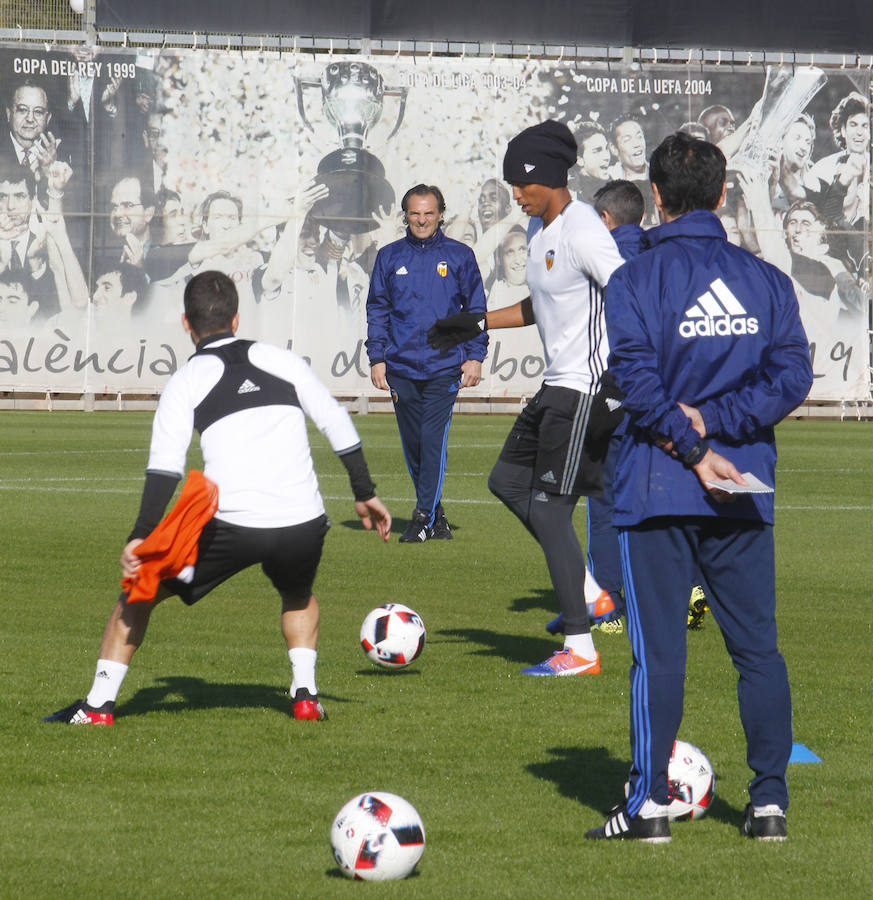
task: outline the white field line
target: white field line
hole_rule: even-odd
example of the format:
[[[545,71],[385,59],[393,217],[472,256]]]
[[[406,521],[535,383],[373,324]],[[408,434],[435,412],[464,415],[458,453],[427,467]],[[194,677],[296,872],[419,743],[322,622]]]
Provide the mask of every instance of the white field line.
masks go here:
[[[14,491],[72,493],[139,494],[142,482],[141,476],[110,478],[96,476],[19,478],[0,478],[0,491]],[[25,457],[70,456],[87,456],[113,454],[130,454],[147,455],[148,447],[136,448],[92,449],[65,449],[27,450],[0,452],[0,460]],[[867,511],[873,509],[871,505],[824,506],[818,505],[777,504],[776,509],[796,511]],[[449,446],[450,452],[465,449],[493,449],[498,452],[503,443],[503,437],[496,441]],[[445,498],[447,503],[474,505],[501,505],[495,498],[478,499],[468,498]],[[822,468],[779,468],[778,475],[821,473]],[[464,478],[485,479],[488,472],[469,472],[451,471],[451,479]],[[865,468],[827,469],[827,473],[852,474],[867,474],[869,470]],[[396,503],[409,503],[414,501],[414,496],[390,496],[383,493],[381,499]],[[387,473],[372,473],[375,480],[407,477],[403,471]],[[327,483],[333,479],[345,480],[345,473],[319,475],[320,482]],[[395,443],[369,442],[367,446],[373,449],[395,448]],[[334,501],[348,500],[346,493],[337,495],[323,492],[324,499]],[[312,447],[319,450],[330,449],[328,444],[313,440]],[[580,507],[584,506],[584,497],[580,502]],[[104,486],[114,483],[119,487]],[[128,482],[131,487],[120,487]]]
[[[53,449],[26,451],[0,451],[0,460],[9,457],[36,456],[50,456],[111,454],[148,453],[149,449],[147,446],[142,448],[91,449],[74,450],[68,449]]]
[[[141,492],[142,477],[121,478],[73,477],[71,478],[33,478],[0,480],[0,491],[21,492],[111,494],[137,495]],[[873,511],[873,505],[845,505],[839,506],[780,504],[776,503],[776,510],[825,512],[834,511]],[[444,497],[445,503],[453,505],[501,505],[497,499],[454,498]],[[391,503],[413,503],[416,499],[411,496],[388,495],[380,493],[381,500]],[[333,494],[322,492],[323,499],[331,501],[351,501],[349,494]],[[131,487],[106,488],[97,486],[111,481],[116,483],[131,482]],[[332,478],[346,478],[340,474],[321,477],[323,481]],[[579,507],[584,507],[585,503],[584,498],[580,498]],[[385,477],[377,475],[373,478]]]
[[[75,450],[53,449],[26,451],[0,451],[0,463],[7,458],[47,456],[103,455],[108,454],[148,454],[149,447],[140,448],[89,449]],[[817,473],[828,474],[869,474],[870,467],[848,468],[793,468],[779,467],[776,475]],[[494,448],[498,450],[503,446],[503,441],[492,444],[468,444],[449,446],[449,450]],[[484,477],[488,473],[449,471],[450,477]],[[388,449],[395,448],[396,444],[381,444],[369,443],[365,446],[374,449]],[[373,476],[384,478],[407,474],[399,471]],[[314,450],[330,450],[329,445],[311,443]],[[338,477],[344,476],[322,475],[321,478]]]

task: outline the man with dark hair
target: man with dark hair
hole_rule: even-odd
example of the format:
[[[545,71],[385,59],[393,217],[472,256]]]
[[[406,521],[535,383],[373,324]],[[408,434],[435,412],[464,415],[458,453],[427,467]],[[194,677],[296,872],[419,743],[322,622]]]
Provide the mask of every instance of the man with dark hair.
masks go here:
[[[590,497],[588,504],[588,566],[598,582],[609,592],[618,611],[624,611],[624,602],[618,592],[622,583],[620,557],[616,530],[612,524],[613,510],[613,480],[618,451],[625,428],[624,420],[610,438],[610,446],[604,466],[604,488],[603,495]],[[644,199],[636,184],[628,181],[616,180],[609,183],[595,194],[594,205],[615,240],[623,259],[628,260],[648,249],[648,237],[640,224],[644,215]],[[688,627],[693,630],[701,629],[707,609],[706,596],[699,573],[696,569],[689,601]],[[620,624],[615,618],[602,624],[601,631],[618,631]]]
[[[163,188],[155,194],[154,215],[150,223],[151,244],[148,255],[145,259],[144,268],[151,282],[158,282],[169,278],[188,262],[188,257],[195,243],[190,227],[190,222],[184,206],[181,193]]]
[[[628,252],[622,252],[623,259],[627,259],[636,255],[644,249],[644,232],[640,224],[645,213],[645,200],[637,185],[630,181],[620,179],[608,182],[595,193],[593,199],[594,208],[612,234],[613,238],[622,251],[622,240],[629,240]]]
[[[863,96],[855,91],[842,98],[832,112],[829,120],[829,124],[834,140],[838,147],[847,152],[863,152],[864,148],[869,142],[869,127],[865,130],[861,121],[852,122],[854,117],[868,115],[868,104]]]
[[[830,115],[829,124],[838,151],[816,162],[807,176],[807,182],[821,192],[819,205],[824,217],[838,225],[837,232],[844,232],[839,238],[845,246],[845,252],[857,266],[868,249],[866,229],[869,215],[870,181],[870,127],[869,104],[862,94],[852,92],[840,100]]]
[[[809,348],[789,277],[729,241],[714,212],[724,200],[726,160],[717,146],[677,132],[664,140],[649,160],[653,192],[663,224],[646,232],[651,249],[629,261],[609,280],[606,309],[610,348],[609,363],[630,418],[616,465],[614,519],[619,530],[629,631],[633,654],[630,683],[632,761],[627,799],[611,810],[603,826],[587,832],[589,838],[669,842],[667,765],[682,716],[686,653],[687,589],[698,564],[709,587],[709,605],[739,675],[738,697],[747,743],[747,762],[754,772],[742,833],[761,840],[784,840],[788,800],[785,773],[792,746],[790,693],[785,663],[777,648],[773,529],[774,425],[804,400],[812,382]]]
[[[33,289],[31,279],[23,270],[17,272],[7,269],[0,272],[0,333],[7,334],[17,334],[29,330],[30,324],[39,307],[38,303],[30,298],[30,294]]]
[[[591,203],[596,191],[608,181],[612,157],[608,138],[603,127],[594,121],[583,121],[575,128],[575,136],[578,146],[578,169],[571,172],[569,185],[571,192],[575,193],[578,199]]]
[[[613,122],[610,129],[614,152],[617,158],[617,162],[613,168],[613,177],[638,181],[645,181],[648,173],[648,163],[646,153],[646,136],[639,121],[633,114],[623,114]]]
[[[136,266],[143,267],[145,259],[151,247],[150,223],[155,211],[155,197],[151,189],[137,175],[129,175],[119,179],[112,188],[109,201],[108,220],[111,231],[120,244],[120,250],[114,250],[111,256]]]
[[[843,241],[850,229],[838,230],[824,218],[820,209],[808,200],[798,200],[791,205],[783,217],[771,208],[769,187],[762,177],[739,172],[737,178],[743,192],[743,198],[755,228],[762,258],[791,276],[805,329],[811,347],[830,347],[840,343],[844,350],[839,354],[822,352],[814,354],[816,390],[826,397],[829,391],[837,395],[867,370],[866,352],[857,343],[867,324],[867,300],[865,290],[853,274],[854,269],[844,251]]]
[[[416,506],[400,541],[419,544],[429,539],[452,539],[452,533],[441,503],[442,487],[446,469],[447,441],[453,406],[460,388],[475,387],[481,379],[481,366],[487,350],[487,337],[480,334],[448,353],[439,353],[427,345],[427,331],[437,319],[465,310],[481,318],[485,313],[486,301],[480,272],[472,249],[448,237],[440,230],[446,205],[440,189],[433,185],[418,184],[407,191],[401,203],[407,228],[406,236],[379,249],[371,277],[367,306],[368,338],[366,343],[373,385],[380,390],[390,390],[405,458],[415,488]]]
[[[115,316],[120,311],[132,316],[141,315],[144,311],[147,303],[146,299],[149,283],[144,270],[125,262],[118,263],[105,265],[95,279],[95,286],[92,295],[92,304],[98,316],[102,308]]]
[[[312,465],[305,419],[308,415],[328,440],[349,473],[357,513],[367,530],[374,526],[387,542],[392,518],[376,494],[352,420],[299,356],[271,345],[236,339],[238,298],[233,281],[221,272],[207,271],[196,276],[185,286],[183,326],[197,348],[193,356],[168,382],[158,404],[139,515],[120,558],[126,585],[105,627],[93,686],[87,696],[45,719],[72,724],[113,724],[115,701],[133,655],[143,640],[153,607],[174,593],[190,606],[239,571],[258,563],[279,593],[282,606],[281,624],[292,668],[291,713],[295,719],[323,720],[326,716],[316,694],[315,671],[319,607],[312,588],[329,524]],[[193,425],[200,434],[205,477],[217,486],[217,509],[195,537],[196,554],[171,568],[165,557],[175,560],[179,550],[175,539],[161,557],[153,545],[143,557],[139,551],[147,536],[150,544],[180,506],[158,525],[183,473]]]
[[[479,219],[480,231],[483,234],[496,224],[504,220],[511,210],[511,204],[509,192],[495,177],[485,180],[481,188],[477,203],[477,211]]]
[[[499,246],[513,224],[510,214],[512,208],[509,191],[498,179],[489,178],[482,184],[477,203],[478,224],[477,235],[470,244],[473,248],[487,294],[498,277],[497,266],[498,262],[497,258]]]
[[[0,161],[0,268],[26,272],[31,287],[30,300],[39,304],[34,318],[34,322],[43,322],[60,311],[57,281],[49,263],[44,226],[39,232],[32,229],[34,211],[38,209],[35,175],[31,170],[12,161]]]
[[[714,104],[703,109],[698,116],[697,122],[706,129],[711,142],[717,144],[736,131],[736,120],[731,110],[724,105]]]
[[[611,170],[612,178],[618,180],[628,180],[636,182],[644,197],[646,212],[645,222],[646,226],[657,223],[657,216],[648,177],[648,166],[646,136],[641,123],[634,114],[623,114],[613,121],[610,131],[613,150],[618,160]]]
[[[504,179],[512,185],[514,199],[531,220],[528,231],[527,282],[531,295],[507,308],[488,311],[483,324],[489,329],[536,324],[543,344],[545,360],[544,383],[517,418],[489,478],[489,488],[513,512],[542,547],[563,618],[564,645],[543,662],[521,670],[531,676],[594,675],[601,671],[599,655],[594,647],[583,589],[586,562],[571,519],[580,495],[600,492],[608,429],[601,429],[604,401],[599,395],[607,353],[602,288],[622,262],[614,241],[590,205],[572,198],[568,186],[568,170],[576,164],[577,144],[567,125],[551,119],[524,130],[509,142],[503,163]],[[433,346],[448,347],[481,331],[476,317],[461,315],[437,323],[429,336]]]
[[[142,134],[143,145],[145,150],[143,164],[143,183],[148,185],[155,195],[166,188],[164,181],[166,176],[169,154],[166,139],[163,133],[163,124],[164,114],[158,110],[151,112],[146,116]]]

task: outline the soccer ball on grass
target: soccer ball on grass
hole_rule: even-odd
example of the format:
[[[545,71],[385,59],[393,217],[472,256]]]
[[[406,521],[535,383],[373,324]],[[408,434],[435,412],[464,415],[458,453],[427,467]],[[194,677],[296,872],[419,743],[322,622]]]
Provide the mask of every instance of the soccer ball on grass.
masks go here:
[[[384,668],[395,669],[405,667],[420,655],[424,647],[426,639],[426,629],[420,616],[409,607],[399,603],[389,603],[372,610],[365,618],[361,626],[360,639],[363,650],[372,662]]]
[[[676,740],[674,744],[667,770],[670,791],[669,818],[678,821],[690,819],[699,819],[705,815],[715,797],[715,775],[711,764],[700,749],[684,741]]]
[[[331,845],[336,861],[346,877],[371,881],[401,879],[410,875],[423,854],[425,843],[425,830],[419,814],[409,802],[394,794],[380,791],[361,794],[348,801],[337,814],[331,829]]]

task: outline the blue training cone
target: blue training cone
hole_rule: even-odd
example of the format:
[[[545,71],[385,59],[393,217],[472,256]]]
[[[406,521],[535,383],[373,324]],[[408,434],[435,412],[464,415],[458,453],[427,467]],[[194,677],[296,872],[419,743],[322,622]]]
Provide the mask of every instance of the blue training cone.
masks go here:
[[[822,759],[804,745],[799,743],[793,743],[789,763],[821,763]]]

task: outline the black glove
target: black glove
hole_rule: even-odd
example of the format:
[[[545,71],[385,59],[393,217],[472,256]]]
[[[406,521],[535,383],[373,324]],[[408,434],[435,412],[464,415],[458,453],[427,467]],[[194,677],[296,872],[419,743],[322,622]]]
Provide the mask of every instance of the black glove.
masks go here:
[[[596,442],[608,440],[614,430],[618,427],[627,412],[622,404],[623,394],[618,387],[611,373],[607,371],[602,375],[600,387],[593,399],[590,412],[586,438]]]
[[[434,349],[444,352],[481,334],[485,329],[485,313],[478,313],[463,312],[437,320],[427,333],[427,340]]]

